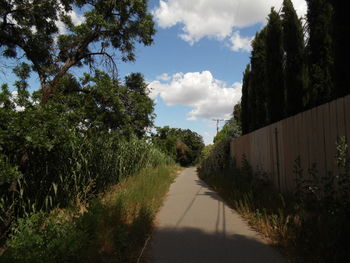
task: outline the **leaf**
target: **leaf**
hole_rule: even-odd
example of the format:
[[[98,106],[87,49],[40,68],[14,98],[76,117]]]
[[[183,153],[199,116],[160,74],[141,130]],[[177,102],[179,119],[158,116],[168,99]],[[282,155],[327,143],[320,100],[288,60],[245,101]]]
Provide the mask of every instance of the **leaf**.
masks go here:
[[[53,183],[52,184],[55,196],[57,195],[57,184]]]

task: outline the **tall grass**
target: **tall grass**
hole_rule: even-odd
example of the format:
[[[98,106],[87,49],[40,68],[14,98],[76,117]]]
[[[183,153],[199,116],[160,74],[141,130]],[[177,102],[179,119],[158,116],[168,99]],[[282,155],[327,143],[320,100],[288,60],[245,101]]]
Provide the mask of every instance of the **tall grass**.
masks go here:
[[[350,214],[350,161],[348,151],[348,147],[344,138],[339,138],[337,146],[337,155],[336,160],[339,166],[339,174],[327,173],[326,177],[320,177],[317,172],[316,166],[308,171],[302,171],[297,158],[295,165],[295,171],[297,179],[297,188],[294,194],[289,195],[278,192],[263,173],[253,173],[252,168],[244,158],[241,170],[230,165],[228,153],[224,145],[216,145],[199,167],[199,173],[200,177],[219,192],[228,203],[247,219],[251,226],[264,235],[272,244],[281,248],[290,260],[294,262],[349,262],[350,256],[348,241],[350,234],[349,218]],[[226,164],[221,163],[227,157]],[[309,174],[304,177],[304,173]]]
[[[106,132],[92,133],[82,133],[78,131],[71,131],[65,136],[60,135],[60,140],[48,148],[29,143],[24,157],[27,161],[21,165],[17,178],[1,184],[0,211],[1,234],[4,239],[12,223],[18,218],[40,211],[49,211],[55,208],[64,208],[77,202],[86,202],[97,194],[104,191],[108,186],[118,183],[121,179],[134,174],[145,168],[157,166],[163,164],[169,164],[174,163],[171,159],[145,141],[134,138],[127,140],[121,139],[121,135]]]
[[[163,197],[174,178],[178,168],[174,166],[166,166],[162,165],[155,168],[143,169],[133,176],[121,179],[118,185],[111,186],[105,193],[91,202],[83,209],[76,207],[68,209],[56,209],[49,213],[35,213],[24,219],[21,219],[7,243],[7,249],[3,257],[4,262],[34,262],[38,263],[45,262],[122,262],[144,262],[146,255],[142,255],[143,248],[152,230],[154,216],[162,203]]]

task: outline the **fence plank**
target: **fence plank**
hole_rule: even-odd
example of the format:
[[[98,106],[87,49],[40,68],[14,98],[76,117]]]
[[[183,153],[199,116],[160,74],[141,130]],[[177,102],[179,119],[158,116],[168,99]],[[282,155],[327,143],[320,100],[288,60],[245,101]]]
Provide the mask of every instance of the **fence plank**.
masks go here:
[[[340,98],[334,103],[336,103],[337,119],[337,135],[338,137],[347,135],[346,134],[345,125],[345,121],[344,104],[344,98]]]
[[[318,165],[320,172],[320,176],[325,176],[326,174],[327,169],[326,162],[326,153],[325,132],[325,112],[327,109],[326,105],[321,105],[321,106],[317,108],[317,140],[319,144],[320,158],[318,164]]]
[[[285,164],[284,147],[284,136],[285,136],[283,127],[285,123],[281,122],[277,122],[276,125],[277,125],[278,133],[278,145],[279,163],[279,168],[280,174],[279,178],[280,182],[281,190],[284,191],[286,187],[285,184],[285,177],[284,168]]]
[[[344,108],[345,116],[346,124],[345,122],[346,130],[347,142],[350,147],[350,95],[349,95],[345,97],[344,102]],[[350,149],[348,152],[348,153],[350,157]]]
[[[296,158],[299,156],[301,160],[301,166],[306,176],[308,169],[316,162],[320,176],[324,175],[326,171],[333,171],[334,174],[338,172],[335,160],[337,136],[346,135],[348,142],[350,141],[350,95],[347,96],[301,113],[289,118],[262,128],[256,131],[240,137],[233,140],[231,144],[231,155],[236,159],[238,168],[241,166],[243,153],[252,166],[254,170],[261,169],[268,173],[269,177],[276,187],[280,187],[282,191],[292,191],[295,186],[295,181],[294,166]]]
[[[330,162],[330,171],[333,171],[334,175],[338,173],[338,171],[336,163],[336,146],[338,131],[337,108],[336,103],[329,103],[330,107],[330,116],[332,116],[330,119],[330,135],[328,139],[329,140],[330,148],[326,151],[329,151],[330,155],[329,154]]]

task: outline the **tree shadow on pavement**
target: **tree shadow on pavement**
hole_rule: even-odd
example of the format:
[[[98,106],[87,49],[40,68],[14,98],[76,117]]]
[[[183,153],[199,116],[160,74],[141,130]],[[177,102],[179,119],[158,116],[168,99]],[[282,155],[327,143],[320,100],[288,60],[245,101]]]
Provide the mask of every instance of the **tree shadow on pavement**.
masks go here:
[[[220,263],[231,262],[247,262],[252,263],[256,262],[263,263],[285,262],[279,253],[270,246],[252,238],[248,238],[239,234],[225,236],[221,233],[206,233],[198,229],[192,228],[183,228],[179,229],[173,228],[167,228],[163,229],[158,229],[153,238],[151,253],[151,262],[158,263],[197,263],[216,262]]]

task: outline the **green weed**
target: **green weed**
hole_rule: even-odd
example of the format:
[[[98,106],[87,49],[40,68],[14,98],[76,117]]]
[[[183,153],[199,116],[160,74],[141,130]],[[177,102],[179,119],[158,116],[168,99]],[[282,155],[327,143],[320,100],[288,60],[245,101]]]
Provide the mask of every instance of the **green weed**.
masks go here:
[[[24,219],[19,220],[7,244],[7,249],[3,257],[4,262],[137,262],[140,256],[143,247],[146,240],[151,233],[153,224],[153,219],[161,204],[163,197],[174,178],[178,168],[174,166],[160,166],[156,168],[150,168],[144,169],[134,176],[122,179],[118,185],[109,188],[104,194],[87,204],[83,213],[80,207],[76,207],[68,209],[57,209],[50,213],[39,212],[35,213]]]

